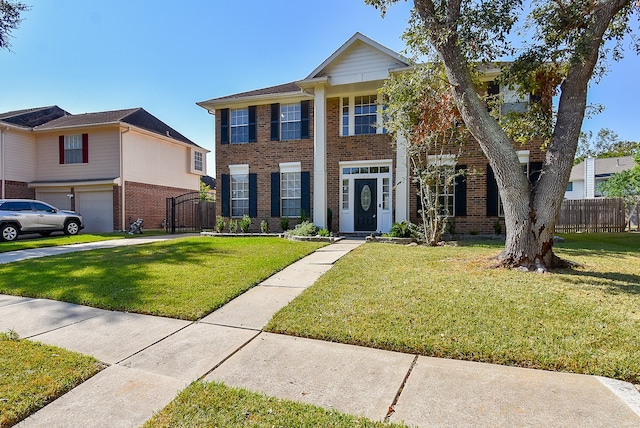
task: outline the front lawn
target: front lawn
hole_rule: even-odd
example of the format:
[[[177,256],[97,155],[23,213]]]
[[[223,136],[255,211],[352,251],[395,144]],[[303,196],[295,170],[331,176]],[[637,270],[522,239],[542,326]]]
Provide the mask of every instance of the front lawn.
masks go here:
[[[333,410],[327,410],[319,407],[292,401],[279,399],[237,388],[227,387],[220,383],[195,382],[179,394],[177,398],[164,409],[146,422],[143,428],[169,427],[232,427],[247,426],[259,428],[286,427],[332,427],[336,428],[369,427],[404,427],[405,425],[376,422],[362,417],[343,414]]]
[[[312,252],[325,244],[309,242],[295,242],[279,238],[251,237],[226,238],[212,237],[192,237],[148,244],[79,252],[22,261],[0,266],[0,293],[57,300],[112,310],[142,313],[192,320],[201,318],[288,265]]]
[[[20,340],[13,332],[0,332],[0,427],[7,427],[13,425],[100,371],[104,366],[93,358],[59,348],[25,340]]]
[[[500,252],[501,244],[488,242],[464,243],[456,247],[408,247],[385,244],[366,244],[345,256],[315,284],[275,315],[265,330],[274,332],[431,356],[469,360],[533,368],[600,375],[640,384],[640,234],[584,234],[565,236],[568,241],[555,247],[558,255],[583,264],[583,268],[542,275],[504,269],[489,269],[489,258]]]

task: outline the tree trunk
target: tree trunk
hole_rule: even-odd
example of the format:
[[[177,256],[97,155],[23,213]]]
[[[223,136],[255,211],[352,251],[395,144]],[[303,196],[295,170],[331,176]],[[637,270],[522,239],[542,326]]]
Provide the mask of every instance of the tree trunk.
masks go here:
[[[540,177],[532,186],[522,171],[514,145],[497,122],[491,116],[477,94],[464,56],[459,46],[458,34],[455,30],[460,13],[461,1],[451,0],[447,3],[446,17],[436,16],[433,2],[429,0],[414,0],[414,4],[430,36],[430,41],[442,61],[458,107],[466,125],[484,152],[494,172],[504,207],[506,232],[505,248],[497,258],[503,266],[521,267],[542,272],[551,267],[562,266],[567,264],[553,254],[555,225],[571,170],[586,106],[587,86],[596,64],[604,33],[613,18],[629,1],[622,0],[603,2],[595,12],[584,37],[588,42],[586,49],[575,56],[570,63],[568,73],[562,84],[557,119],[551,143],[547,147],[546,157]]]

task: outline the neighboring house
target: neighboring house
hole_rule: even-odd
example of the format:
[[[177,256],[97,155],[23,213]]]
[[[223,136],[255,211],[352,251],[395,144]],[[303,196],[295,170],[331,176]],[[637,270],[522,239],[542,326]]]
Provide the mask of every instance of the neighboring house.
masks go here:
[[[55,106],[0,113],[0,174],[2,198],[33,198],[42,200],[62,209],[73,209],[83,214],[87,232],[108,232],[128,229],[130,222],[142,217],[146,228],[161,228],[166,212],[166,198],[199,190],[200,177],[206,174],[206,157],[207,151],[141,108],[73,115]]]
[[[279,230],[281,217],[298,218],[303,213],[317,225],[341,233],[390,231],[392,222],[404,220],[418,221],[418,200],[415,185],[411,181],[406,151],[401,144],[395,145],[382,126],[382,99],[378,91],[391,73],[412,67],[407,59],[357,32],[303,80],[212,99],[197,104],[215,115],[216,180],[219,212],[226,217],[239,218],[246,214],[255,219],[252,227],[257,230],[261,220],[268,220],[271,230]],[[461,177],[441,196],[449,198],[452,207],[456,232],[494,233],[493,224],[503,215],[497,185],[487,161],[477,144],[469,144],[455,167],[469,169],[467,177]],[[535,178],[541,167],[545,155],[539,151],[540,141],[519,147],[518,153],[525,173]],[[509,108],[518,109],[530,100],[520,100],[504,88],[491,84],[490,94],[504,93]],[[488,81],[496,77],[497,69],[485,74]],[[330,210],[333,224],[327,224]]]
[[[596,158],[590,157],[586,159],[572,168],[571,173],[565,194],[565,199],[590,199],[603,196],[598,189],[600,183],[605,182],[612,174],[633,168],[634,164],[633,156],[623,156],[625,157],[605,158]]]

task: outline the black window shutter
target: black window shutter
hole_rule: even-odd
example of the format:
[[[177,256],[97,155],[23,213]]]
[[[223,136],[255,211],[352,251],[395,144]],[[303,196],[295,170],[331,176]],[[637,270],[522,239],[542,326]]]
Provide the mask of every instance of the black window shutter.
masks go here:
[[[275,103],[271,105],[271,128],[270,137],[271,141],[278,141],[280,137],[280,103]]]
[[[257,174],[253,173],[249,173],[249,216],[254,218],[257,217]]]
[[[271,175],[271,217],[280,217],[280,172],[272,172]]]
[[[536,183],[540,176],[543,165],[543,162],[531,162],[529,165],[529,179],[532,184]]]
[[[229,122],[229,109],[220,109],[221,133],[221,144],[229,144],[229,129],[230,131]]]
[[[310,138],[310,100],[305,100],[301,102],[301,139],[306,139]]]
[[[221,215],[224,217],[230,217],[230,182],[229,175],[225,174],[221,174]]]
[[[487,196],[486,194],[487,211],[486,209],[487,216],[498,216],[498,196],[499,194],[497,182],[491,167],[488,163],[487,165]]]
[[[59,137],[59,164],[64,164],[65,162],[65,157],[64,140],[64,136],[62,135],[60,136]]]
[[[249,142],[257,142],[257,137],[256,114],[256,106],[248,106],[248,127],[249,125],[248,138]]]
[[[467,193],[466,176],[461,174],[456,176],[455,181],[454,193],[455,205],[455,209],[454,216],[467,216]],[[455,168],[456,172],[466,169],[466,165],[457,165]]]
[[[310,182],[310,174],[307,170],[306,172],[301,172],[301,210],[304,211],[307,216],[311,217],[311,205]]]
[[[89,152],[88,154],[89,146],[89,141],[88,134],[84,133],[86,134],[82,134],[82,163],[88,163],[89,161]]]

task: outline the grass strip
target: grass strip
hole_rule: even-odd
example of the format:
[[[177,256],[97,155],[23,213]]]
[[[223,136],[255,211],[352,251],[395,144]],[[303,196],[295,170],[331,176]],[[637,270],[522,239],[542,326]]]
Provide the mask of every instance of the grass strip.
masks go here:
[[[275,316],[266,327],[266,331],[418,354],[541,369],[598,375],[640,383],[640,265],[639,234],[587,234],[566,236],[567,241],[555,248],[558,255],[583,264],[583,268],[542,275],[504,269],[489,269],[490,259],[500,251],[501,243],[472,242],[438,248],[393,246],[388,244],[366,244],[340,259],[332,269]]]
[[[13,425],[89,378],[105,367],[93,358],[52,346],[20,339],[12,332],[0,333],[0,427],[8,427]]]
[[[79,252],[22,261],[0,266],[0,293],[57,300],[112,310],[150,314],[196,321],[288,265],[312,252],[325,244],[310,242],[295,242],[279,238],[251,237],[224,238],[214,237],[192,237],[147,244]]]
[[[307,404],[275,398],[238,388],[232,388],[216,382],[195,382],[179,394],[177,398],[143,425],[144,428],[170,427],[232,427],[247,426],[259,428],[286,427],[342,427],[346,428],[359,427],[402,427],[406,425],[377,422],[361,417],[349,415]]]

